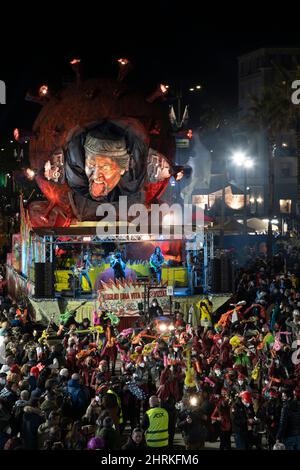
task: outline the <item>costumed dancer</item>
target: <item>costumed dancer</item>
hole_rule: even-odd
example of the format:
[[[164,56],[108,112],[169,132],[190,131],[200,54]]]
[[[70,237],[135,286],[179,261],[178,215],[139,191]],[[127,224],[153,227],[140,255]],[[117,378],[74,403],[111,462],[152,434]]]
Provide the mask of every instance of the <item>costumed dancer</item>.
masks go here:
[[[118,251],[117,253],[112,256],[110,264],[114,271],[114,280],[125,280],[126,275],[125,271],[126,267],[126,263],[122,260],[122,256],[120,252]]]
[[[157,246],[155,249],[153,254],[151,255],[149,265],[150,263],[150,268],[152,275],[152,279],[156,281],[159,285],[161,282],[162,273],[162,269],[161,267],[164,262],[164,258],[161,251],[161,248]]]

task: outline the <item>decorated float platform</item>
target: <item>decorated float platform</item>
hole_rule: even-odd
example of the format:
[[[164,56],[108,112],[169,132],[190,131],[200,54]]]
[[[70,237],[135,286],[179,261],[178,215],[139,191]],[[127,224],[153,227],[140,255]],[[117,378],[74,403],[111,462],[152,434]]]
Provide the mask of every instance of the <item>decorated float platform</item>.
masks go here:
[[[118,59],[118,75],[112,67],[112,77],[85,79],[80,58],[75,58],[70,63],[75,80],[54,91],[44,83],[38,90],[28,92],[25,99],[41,106],[31,130],[14,129],[14,139],[20,143],[29,141],[29,168],[24,169],[21,185],[26,187],[30,195],[26,201],[20,196],[21,232],[12,236],[12,252],[7,259],[7,284],[10,295],[16,299],[29,297],[36,320],[45,322],[52,317],[76,309],[78,319],[91,316],[93,310],[99,308],[110,310],[126,321],[136,318],[141,311],[146,311],[152,298],[156,297],[166,314],[179,310],[186,314],[192,304],[196,303],[203,294],[211,293],[215,306],[223,303],[231,296],[212,292],[213,233],[204,226],[207,216],[191,218],[187,225],[184,211],[186,204],[177,204],[177,211],[173,207],[176,183],[190,178],[191,168],[177,163],[177,132],[186,132],[191,145],[191,153],[198,142],[184,120],[179,124],[174,120],[165,96],[169,88],[163,84],[153,87],[135,84],[129,79],[133,66],[128,59]],[[138,226],[137,213],[143,209],[143,221],[151,217],[160,204],[168,204],[168,211],[154,228],[151,220],[151,228],[133,232],[127,230],[130,224]],[[156,247],[160,248],[165,261],[162,267],[162,278],[159,286],[154,286],[149,266],[149,260]],[[124,281],[116,282],[110,260],[118,250],[126,263]],[[91,287],[77,270],[78,261],[83,260],[87,253],[91,264],[88,274]],[[98,230],[107,207],[116,214],[114,221],[107,225],[107,230]],[[187,237],[183,227],[190,224],[192,231],[197,227],[195,238]],[[165,227],[172,227],[173,233],[165,234]],[[185,235],[178,239],[178,230]],[[175,222],[175,215],[181,218]],[[126,198],[126,211],[123,203]]]
[[[27,212],[22,209],[21,233],[13,236],[13,249],[7,261],[7,280],[9,293],[13,298],[20,299],[24,297],[29,298],[34,318],[38,322],[47,323],[51,317],[57,320],[67,311],[75,311],[78,322],[84,318],[92,319],[93,311],[100,308],[112,311],[120,317],[122,327],[126,328],[132,325],[139,317],[142,311],[146,311],[155,297],[167,316],[179,310],[186,317],[193,304],[195,316],[193,323],[197,324],[198,320],[196,304],[209,292],[213,303],[214,312],[231,298],[231,293],[215,293],[210,291],[210,266],[213,255],[212,234],[207,230],[191,239],[175,239],[172,234],[164,235],[139,234],[131,235],[118,233],[113,235],[97,235],[97,222],[82,222],[66,227],[50,228],[44,227],[32,228]],[[83,278],[81,291],[69,289],[68,279],[72,278],[72,268],[79,254],[89,252],[92,265],[89,275],[92,283],[92,291],[88,286],[87,281]],[[156,246],[160,246],[165,258],[165,265],[162,269],[162,278],[160,286],[153,282],[149,268],[149,257]],[[122,251],[126,260],[125,281],[114,281],[114,274],[109,262],[110,254],[117,248]],[[193,270],[188,260],[191,253],[196,254],[202,250],[203,256],[200,290],[192,286],[191,277]],[[46,282],[51,283],[45,288],[50,295],[37,293],[37,285],[40,281],[37,264],[50,267],[50,276]]]

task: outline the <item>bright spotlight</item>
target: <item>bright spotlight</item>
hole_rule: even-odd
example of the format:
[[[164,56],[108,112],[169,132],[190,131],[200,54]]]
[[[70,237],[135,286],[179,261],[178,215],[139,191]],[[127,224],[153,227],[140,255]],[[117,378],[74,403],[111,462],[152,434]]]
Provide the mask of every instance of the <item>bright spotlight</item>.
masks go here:
[[[246,168],[252,168],[254,164],[252,160],[250,159],[246,159],[244,162],[245,169]]]
[[[26,175],[29,180],[33,180],[35,176],[35,171],[29,168],[27,168],[26,171]]]
[[[196,396],[192,396],[190,399],[190,405],[192,406],[196,406],[198,404],[198,400]]]
[[[167,331],[167,325],[165,323],[161,323],[159,326],[159,328],[160,332],[164,332]]]
[[[244,152],[238,151],[232,155],[232,158],[235,164],[239,166],[242,166],[244,163],[246,159],[246,156]]]

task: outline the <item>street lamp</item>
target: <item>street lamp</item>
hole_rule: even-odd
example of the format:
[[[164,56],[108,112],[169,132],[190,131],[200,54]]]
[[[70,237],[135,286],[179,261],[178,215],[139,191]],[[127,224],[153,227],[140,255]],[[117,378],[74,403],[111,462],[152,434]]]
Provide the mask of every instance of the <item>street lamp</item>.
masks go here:
[[[248,234],[247,233],[247,170],[253,167],[254,165],[254,161],[248,156],[247,156],[245,152],[241,151],[237,151],[232,155],[232,159],[234,163],[238,166],[243,168],[244,174],[244,202],[243,219],[244,235]]]
[[[198,85],[193,86],[189,88],[189,90],[190,92],[199,91],[202,89],[202,86],[198,84]]]

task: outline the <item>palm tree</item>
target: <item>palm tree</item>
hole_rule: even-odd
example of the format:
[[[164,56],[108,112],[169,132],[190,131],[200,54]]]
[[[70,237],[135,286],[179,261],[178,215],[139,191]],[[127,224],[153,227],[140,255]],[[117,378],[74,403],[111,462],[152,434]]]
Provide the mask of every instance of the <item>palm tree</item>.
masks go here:
[[[214,162],[213,166],[214,170],[212,172],[216,172],[222,175],[222,194],[220,212],[220,229],[219,248],[224,249],[224,238],[225,206],[225,187],[228,177],[227,173],[226,152],[226,148],[231,147],[234,139],[234,134],[238,125],[237,112],[230,107],[225,103],[218,103],[202,107],[202,111],[199,120],[199,134],[205,143],[206,138],[214,142],[214,156],[217,155],[222,158]]]
[[[250,113],[247,117],[247,120],[250,125],[257,130],[263,130],[267,139],[268,151],[268,179],[269,183],[268,226],[267,253],[268,260],[270,260],[272,255],[272,225],[271,221],[274,214],[274,192],[275,184],[274,161],[276,146],[278,138],[282,131],[288,128],[288,122],[287,113],[283,111],[286,109],[286,98],[283,90],[276,85],[264,88],[261,97],[252,97],[253,105],[250,109]]]
[[[295,131],[296,143],[297,172],[297,215],[300,216],[300,104],[297,105],[293,103],[291,99],[292,89],[292,84],[295,80],[299,80],[300,74],[300,65],[296,57],[293,57],[293,66],[291,70],[289,70],[273,63],[273,66],[276,68],[278,76],[278,81],[277,92],[281,98],[282,112],[285,115],[289,129],[293,129]]]

